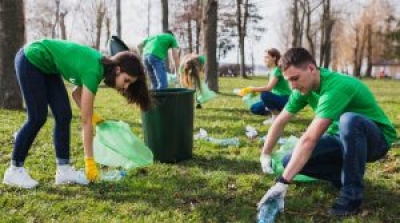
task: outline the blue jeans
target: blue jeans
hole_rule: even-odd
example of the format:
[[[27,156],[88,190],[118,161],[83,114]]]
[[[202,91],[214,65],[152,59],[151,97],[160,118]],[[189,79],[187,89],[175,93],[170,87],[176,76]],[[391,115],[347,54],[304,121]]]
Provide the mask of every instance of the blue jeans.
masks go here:
[[[55,120],[55,126],[53,134],[54,140],[54,145],[56,152],[57,163],[61,165],[69,163],[70,155],[70,124],[72,117],[72,112],[67,92],[60,74],[45,74],[29,62],[22,49],[16,54],[15,63],[16,74],[25,103],[27,112],[27,119],[20,130],[18,132],[16,137],[12,154],[12,164],[19,167],[23,166],[29,150],[37,134],[46,121],[48,113],[48,105],[50,108]]]
[[[350,200],[362,199],[364,190],[363,179],[367,162],[373,162],[381,158],[386,155],[390,147],[386,141],[382,132],[374,122],[356,113],[348,112],[341,115],[339,123],[340,135],[323,135],[315,147],[309,160],[300,172],[302,174],[329,181],[337,185],[341,185],[341,196]],[[291,153],[283,158],[282,163],[286,167],[291,157]]]
[[[167,73],[166,70],[165,65],[165,61],[155,56],[149,54],[144,56],[144,60],[151,82],[151,88],[154,89],[164,89],[168,87]]]
[[[254,104],[251,106],[250,110],[253,114],[260,115],[267,115],[271,113],[269,112],[275,110],[281,112],[288,100],[288,96],[279,96],[268,91],[264,91],[266,92],[262,92],[260,97],[262,101]]]

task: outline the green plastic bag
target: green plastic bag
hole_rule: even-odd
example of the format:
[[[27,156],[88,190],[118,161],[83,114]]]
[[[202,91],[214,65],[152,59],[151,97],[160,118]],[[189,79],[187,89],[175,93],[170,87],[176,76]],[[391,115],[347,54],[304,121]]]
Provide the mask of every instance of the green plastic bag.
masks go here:
[[[145,166],[153,163],[153,155],[150,149],[145,145],[143,141],[133,134],[128,124],[124,122],[107,120],[101,123],[96,126],[96,135],[94,139],[94,157],[97,163],[112,167],[121,167],[125,169],[128,169]]]
[[[294,136],[290,136],[277,151],[272,154],[272,167],[276,175],[280,175],[283,173],[284,169],[283,165],[281,161],[284,156],[290,153],[294,148],[299,139],[298,138]],[[295,176],[293,180],[299,182],[309,182],[316,181],[316,179],[314,178],[299,174]]]
[[[242,99],[249,109],[252,105],[261,101],[260,95],[252,92],[253,93],[247,94],[246,95],[242,97]]]
[[[198,93],[197,100],[200,104],[203,104],[210,101],[210,100],[214,99],[217,95],[214,91],[210,90],[207,85],[204,81],[201,81],[200,85],[201,89],[201,91],[199,95]]]

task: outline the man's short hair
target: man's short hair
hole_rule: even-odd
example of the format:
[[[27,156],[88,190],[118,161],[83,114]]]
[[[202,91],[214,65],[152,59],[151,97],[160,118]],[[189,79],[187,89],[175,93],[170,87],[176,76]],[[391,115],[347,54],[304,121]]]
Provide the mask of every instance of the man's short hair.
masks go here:
[[[291,66],[293,66],[299,68],[304,68],[304,66],[309,64],[311,63],[317,66],[314,58],[305,48],[299,47],[295,47],[297,48],[291,48],[287,51],[285,53],[281,58],[279,65],[282,70],[284,71],[290,67]]]

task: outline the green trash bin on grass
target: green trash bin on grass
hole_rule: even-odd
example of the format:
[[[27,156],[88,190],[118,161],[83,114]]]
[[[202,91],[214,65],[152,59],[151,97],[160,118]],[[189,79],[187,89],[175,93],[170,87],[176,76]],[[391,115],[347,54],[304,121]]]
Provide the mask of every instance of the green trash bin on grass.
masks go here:
[[[146,112],[142,112],[142,125],[145,144],[153,151],[154,159],[164,163],[173,163],[192,158],[193,136],[194,102],[194,90],[182,88],[167,88],[169,89],[153,90],[152,89],[151,94],[154,99],[154,104],[152,108]]]

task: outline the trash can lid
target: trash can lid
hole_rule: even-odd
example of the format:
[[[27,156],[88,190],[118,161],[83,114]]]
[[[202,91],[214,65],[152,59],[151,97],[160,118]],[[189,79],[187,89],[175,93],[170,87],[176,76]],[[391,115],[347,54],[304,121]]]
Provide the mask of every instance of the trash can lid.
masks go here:
[[[150,90],[150,93],[153,95],[172,95],[185,94],[189,93],[191,94],[195,92],[196,91],[192,89],[182,88],[165,88],[167,89]]]

